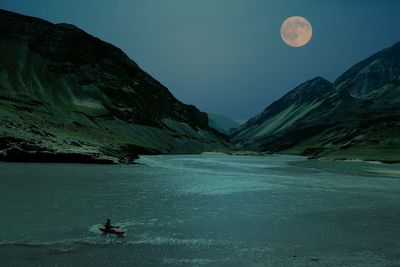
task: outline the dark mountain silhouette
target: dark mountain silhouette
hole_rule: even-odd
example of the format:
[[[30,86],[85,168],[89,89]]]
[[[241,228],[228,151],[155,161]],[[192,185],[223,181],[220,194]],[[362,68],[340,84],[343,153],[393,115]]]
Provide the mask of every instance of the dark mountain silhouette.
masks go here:
[[[140,154],[173,153],[197,153],[208,150],[222,150],[230,148],[225,135],[217,133],[209,124],[220,130],[221,121],[217,122],[193,106],[181,103],[161,84],[144,71],[119,49],[90,35],[73,25],[65,24],[55,24],[39,19],[0,10],[0,160],[18,161],[107,163],[116,162],[131,162]],[[396,162],[400,160],[400,59],[400,42],[393,46],[377,53],[352,67],[332,83],[323,78],[318,77],[303,83],[269,106],[261,113],[234,131],[231,137],[233,142],[248,150],[297,154],[320,158],[381,160],[387,162]]]
[[[138,154],[155,153],[191,153],[224,148],[225,144],[217,137],[209,126],[207,114],[199,111],[196,107],[181,103],[161,84],[144,71],[118,48],[95,37],[72,25],[66,24],[55,24],[39,19],[0,10],[0,159],[16,161],[99,162],[131,162]]]

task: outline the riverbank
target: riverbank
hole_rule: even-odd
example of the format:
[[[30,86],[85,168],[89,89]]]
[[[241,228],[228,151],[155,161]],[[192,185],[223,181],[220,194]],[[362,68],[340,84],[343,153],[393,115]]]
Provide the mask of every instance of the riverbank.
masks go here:
[[[387,177],[400,178],[400,164],[388,164],[377,161],[359,160],[351,160],[343,159],[339,160],[335,159],[326,159],[323,158],[319,159],[310,159],[306,161],[301,161],[289,163],[295,166],[299,167],[312,168],[327,171],[334,173],[374,176]]]

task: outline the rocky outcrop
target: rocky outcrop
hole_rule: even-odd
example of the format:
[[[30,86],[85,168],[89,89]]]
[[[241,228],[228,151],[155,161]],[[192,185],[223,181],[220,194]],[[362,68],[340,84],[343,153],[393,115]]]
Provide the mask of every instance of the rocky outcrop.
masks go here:
[[[224,149],[228,144],[220,140],[209,127],[207,114],[199,111],[196,107],[182,103],[171,94],[169,90],[145,72],[133,61],[118,48],[95,37],[72,25],[64,24],[55,24],[39,19],[0,10],[0,135],[3,139],[3,143],[15,137],[19,142],[10,142],[0,147],[3,160],[27,160],[32,161],[36,158],[40,161],[88,161],[76,155],[82,155],[102,161],[105,159],[114,162],[130,162],[140,153],[197,153],[206,150],[215,150]]]

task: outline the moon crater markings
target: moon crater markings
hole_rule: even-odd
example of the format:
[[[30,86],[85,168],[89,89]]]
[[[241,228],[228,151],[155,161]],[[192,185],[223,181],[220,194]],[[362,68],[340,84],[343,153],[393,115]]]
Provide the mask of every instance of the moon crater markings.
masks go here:
[[[284,42],[288,45],[294,47],[300,47],[306,45],[311,39],[313,32],[312,27],[309,21],[303,17],[298,16],[294,16],[289,18],[284,21],[281,27],[281,37]]]

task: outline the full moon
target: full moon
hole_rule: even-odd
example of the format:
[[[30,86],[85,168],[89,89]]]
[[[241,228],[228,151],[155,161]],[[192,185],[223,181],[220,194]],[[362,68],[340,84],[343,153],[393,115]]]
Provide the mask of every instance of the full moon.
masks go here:
[[[298,16],[294,16],[286,19],[283,23],[281,27],[281,37],[286,44],[293,47],[300,47],[306,45],[311,39],[313,33],[311,24],[308,20],[303,17]]]

